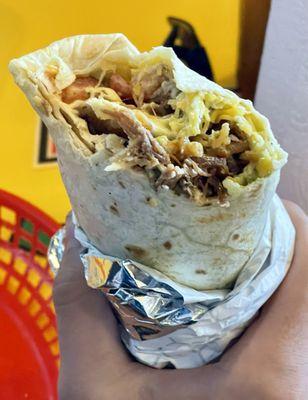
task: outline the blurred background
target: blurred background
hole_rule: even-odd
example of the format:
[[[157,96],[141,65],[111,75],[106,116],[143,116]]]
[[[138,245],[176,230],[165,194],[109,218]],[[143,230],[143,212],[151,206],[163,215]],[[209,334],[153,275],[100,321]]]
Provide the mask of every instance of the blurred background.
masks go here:
[[[289,154],[289,161],[283,170],[278,194],[297,202],[308,212],[308,34],[308,3],[301,0],[219,0],[158,0],[149,3],[139,0],[102,2],[97,0],[66,2],[62,0],[26,0],[0,0],[0,119],[1,123],[0,168],[0,397],[7,400],[24,399],[56,400],[56,385],[59,363],[59,350],[52,294],[53,276],[48,266],[46,254],[50,238],[64,221],[70,206],[56,163],[56,150],[45,128],[8,72],[8,63],[11,59],[31,52],[61,38],[78,34],[123,32],[142,52],[163,44],[173,47],[178,56],[191,68],[222,85],[255,102],[256,108],[269,118],[275,135],[282,146]]]

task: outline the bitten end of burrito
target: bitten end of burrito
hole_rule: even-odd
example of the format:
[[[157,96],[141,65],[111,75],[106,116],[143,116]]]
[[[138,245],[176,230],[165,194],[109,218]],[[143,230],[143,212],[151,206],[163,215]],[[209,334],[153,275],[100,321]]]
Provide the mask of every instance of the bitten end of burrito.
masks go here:
[[[200,82],[200,77],[179,61],[171,49],[159,47],[125,62],[120,58],[110,56],[79,71],[59,57],[49,57],[46,50],[45,61],[40,67],[25,71],[38,85],[38,89],[51,106],[50,112],[61,116],[70,126],[74,127],[79,140],[93,153],[105,150],[110,162],[105,170],[128,169],[143,169],[155,190],[168,189],[184,195],[203,205],[216,198],[222,206],[228,203],[228,192],[233,193],[241,186],[245,186],[259,178],[267,177],[286,161],[286,155],[280,148],[272,134],[267,120],[256,111],[250,101],[241,99],[234,94],[205,79]],[[13,61],[10,68],[13,74],[19,61]]]
[[[199,289],[221,288],[231,283],[252,253],[264,227],[263,207],[268,208],[271,196],[265,194],[269,185],[276,186],[278,180],[274,178],[287,160],[287,154],[281,149],[272,132],[268,120],[254,109],[253,104],[192,71],[181,62],[170,48],[158,47],[142,54],[121,34],[109,35],[89,35],[65,39],[10,63],[10,70],[49,129],[58,148],[60,166],[65,183],[78,219],[92,241],[104,251],[120,257],[129,256],[161,271],[180,282]],[[102,160],[103,170],[95,179],[101,183],[101,197],[88,186],[88,200],[107,203],[109,198],[104,191],[115,176],[115,185],[109,192],[113,202],[107,209],[102,204],[98,218],[87,208],[87,214],[81,210],[78,198],[77,182],[73,183],[72,173],[65,165],[64,146],[67,142],[87,160]],[[140,191],[144,191],[144,197],[159,207],[149,213],[126,191],[119,196],[121,183],[120,177],[132,176],[129,184],[136,185],[136,200]],[[115,227],[119,206],[123,204],[124,198],[130,208],[118,222],[124,227]],[[178,202],[182,225],[175,220],[171,207]],[[245,200],[236,200],[256,191],[254,207]],[[240,229],[245,243],[233,243],[230,237],[237,237]],[[88,172],[84,176],[90,180],[95,178]],[[260,218],[263,222],[250,223]]]

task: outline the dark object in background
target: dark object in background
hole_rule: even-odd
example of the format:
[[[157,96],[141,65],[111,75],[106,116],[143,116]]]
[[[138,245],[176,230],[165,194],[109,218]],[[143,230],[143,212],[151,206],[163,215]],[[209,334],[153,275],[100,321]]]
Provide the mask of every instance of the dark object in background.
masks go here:
[[[49,163],[55,163],[57,160],[56,153],[56,149],[54,143],[53,143],[51,138],[48,134],[48,131],[46,125],[42,122],[44,121],[40,121],[39,134],[38,146],[37,157],[37,161],[36,159],[37,164],[43,165]]]
[[[210,63],[205,48],[201,44],[192,25],[186,21],[173,17],[168,17],[168,21],[171,25],[172,29],[164,43],[164,46],[172,47],[176,54],[188,67],[211,80],[214,80],[214,78]]]
[[[267,22],[270,9],[271,1],[269,0],[242,0],[241,6],[240,46],[238,80],[239,89],[238,90],[241,97],[253,100],[257,82],[265,35]]]

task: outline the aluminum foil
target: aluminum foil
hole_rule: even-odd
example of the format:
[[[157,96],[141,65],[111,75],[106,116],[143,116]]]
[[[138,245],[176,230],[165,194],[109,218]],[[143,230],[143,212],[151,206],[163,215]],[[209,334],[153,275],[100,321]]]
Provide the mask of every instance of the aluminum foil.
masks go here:
[[[90,243],[84,232],[76,224],[75,235],[84,248],[80,255],[88,285],[104,292],[119,317],[122,340],[132,355],[141,362],[156,368],[163,368],[171,365],[176,368],[192,368],[206,364],[218,358],[235,338],[239,336],[257,314],[259,310],[277,288],[287,273],[293,254],[295,231],[283,204],[276,195],[272,203],[263,235],[255,251],[240,273],[232,289],[200,291],[179,284],[157,271],[133,261],[114,258],[104,255]],[[49,247],[48,258],[51,266],[56,274],[59,269],[64,249],[63,241],[64,231],[62,227],[53,237]]]

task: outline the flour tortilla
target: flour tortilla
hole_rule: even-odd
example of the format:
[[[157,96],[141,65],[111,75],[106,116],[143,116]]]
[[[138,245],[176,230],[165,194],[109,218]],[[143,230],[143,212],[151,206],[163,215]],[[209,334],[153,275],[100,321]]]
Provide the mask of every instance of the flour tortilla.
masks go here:
[[[171,66],[178,89],[184,92],[204,91],[218,93],[225,99],[237,97],[236,95],[190,70],[179,60],[171,49],[159,47],[142,54],[121,34],[91,35],[71,37],[54,43],[44,49],[11,61],[10,69],[16,81],[48,128],[57,148],[59,165],[64,183],[79,224],[95,246],[107,255],[139,261],[164,273],[179,283],[201,290],[225,288],[231,285],[253,252],[262,235],[270,204],[278,183],[280,169],[286,161],[286,153],[281,150],[272,133],[267,119],[255,111],[251,103],[243,100],[262,126],[266,135],[276,153],[272,173],[265,178],[257,178],[245,186],[230,180],[224,184],[228,191],[229,207],[223,207],[214,199],[206,206],[201,206],[182,195],[178,196],[171,190],[154,191],[145,172],[130,169],[113,171],[106,171],[109,162],[104,151],[92,152],[88,145],[92,138],[78,132],[78,123],[68,124],[61,114],[58,103],[53,99],[53,93],[66,87],[74,81],[76,75],[86,75],[100,68],[109,68],[115,63],[119,65],[133,65],[151,60],[160,60]],[[56,66],[58,71],[53,85],[44,72],[47,65]]]

